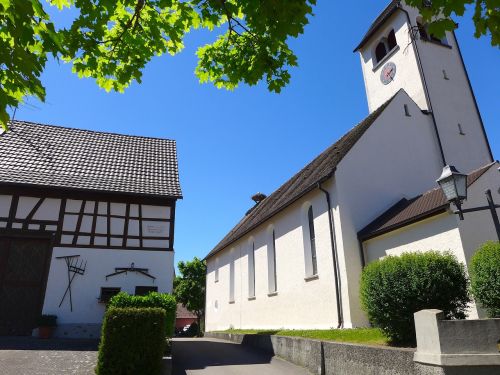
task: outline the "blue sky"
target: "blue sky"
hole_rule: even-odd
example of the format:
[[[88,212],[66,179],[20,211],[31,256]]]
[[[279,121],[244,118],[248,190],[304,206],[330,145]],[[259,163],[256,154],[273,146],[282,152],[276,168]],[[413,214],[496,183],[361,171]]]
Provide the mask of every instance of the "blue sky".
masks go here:
[[[242,86],[232,92],[217,89],[210,85],[200,85],[194,75],[196,47],[211,41],[215,36],[205,32],[194,32],[187,37],[185,50],[175,57],[165,56],[155,59],[145,68],[142,85],[134,84],[124,94],[106,93],[90,79],[78,79],[67,64],[51,62],[42,77],[47,89],[46,103],[40,103],[31,99],[17,111],[16,118],[44,123],[96,130],[176,139],[178,147],[180,176],[184,199],[178,202],[175,239],[176,261],[205,256],[228,231],[237,223],[252,204],[250,196],[259,191],[269,194],[368,114],[359,56],[351,52],[372,21],[388,3],[384,1],[343,2],[341,8],[338,1],[320,1],[304,35],[291,43],[299,58],[299,67],[292,70],[292,83],[279,95],[267,92],[265,85],[250,87]],[[500,50],[490,46],[488,38],[474,39],[470,12],[465,18],[457,20],[460,24],[457,34],[495,158],[500,158]]]

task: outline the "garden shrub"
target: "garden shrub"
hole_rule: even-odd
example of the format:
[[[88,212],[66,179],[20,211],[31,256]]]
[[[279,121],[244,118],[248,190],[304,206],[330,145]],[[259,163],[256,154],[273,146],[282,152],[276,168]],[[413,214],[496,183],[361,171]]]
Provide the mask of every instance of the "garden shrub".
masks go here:
[[[176,302],[175,297],[169,294],[155,292],[151,292],[145,296],[130,295],[124,292],[121,292],[111,298],[108,304],[108,308],[114,307],[121,308],[160,308],[165,310],[165,318],[166,334],[168,337],[172,337],[174,333],[174,329],[176,313]]]
[[[500,317],[500,242],[487,242],[478,249],[471,259],[470,269],[471,285],[472,293],[481,306],[487,309],[489,317]]]
[[[102,330],[101,341],[99,345],[98,362],[95,371],[97,375],[155,375],[160,374],[165,343],[165,310],[158,308],[109,308],[105,314]]]
[[[450,253],[441,253],[433,251],[422,253],[405,253],[400,256],[389,256],[377,261],[368,264],[362,272],[360,292],[362,307],[367,312],[370,322],[375,326],[380,328],[392,343],[401,344],[415,344],[414,313],[423,309],[437,309],[442,310],[448,319],[462,319],[466,316],[465,312],[470,299],[468,291],[468,282],[463,265]]]

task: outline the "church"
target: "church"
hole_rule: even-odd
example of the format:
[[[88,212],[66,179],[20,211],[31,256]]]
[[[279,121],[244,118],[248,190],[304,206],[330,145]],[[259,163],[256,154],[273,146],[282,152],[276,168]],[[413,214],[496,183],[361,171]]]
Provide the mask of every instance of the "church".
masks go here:
[[[496,202],[500,201],[500,182],[499,163],[494,161],[482,120],[454,32],[447,32],[444,38],[438,38],[428,32],[417,10],[400,1],[392,1],[377,18],[355,49],[360,55],[369,109],[368,116],[270,195],[256,194],[253,198],[256,203],[241,220],[207,255],[206,331],[233,329],[322,329],[366,326],[368,322],[359,302],[359,282],[362,269],[368,263],[386,256],[425,250],[451,251],[466,267],[476,248],[485,241],[498,239],[489,211],[468,213],[464,221],[460,219],[436,182],[445,166],[452,166],[467,175],[468,197],[462,208],[482,206],[486,203],[485,190],[490,189]],[[472,319],[483,316],[481,309],[472,304],[469,314]]]

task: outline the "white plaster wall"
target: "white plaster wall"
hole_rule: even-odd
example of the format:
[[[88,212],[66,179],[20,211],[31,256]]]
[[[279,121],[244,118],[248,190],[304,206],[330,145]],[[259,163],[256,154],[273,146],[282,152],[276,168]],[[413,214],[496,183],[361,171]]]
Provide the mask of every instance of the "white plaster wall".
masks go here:
[[[315,190],[274,217],[215,256],[208,259],[207,270],[206,323],[207,331],[222,330],[230,328],[267,329],[331,328],[337,326],[334,280],[328,216],[324,194]],[[318,279],[310,281],[305,280],[306,275],[302,233],[302,205],[307,201],[311,202],[314,210],[318,266]],[[277,295],[269,297],[268,277],[267,246],[269,238],[267,228],[271,224],[275,227],[276,241]],[[251,245],[249,241],[250,236],[255,240],[255,299],[249,299],[248,254]],[[234,303],[230,304],[230,263],[234,256],[235,278],[235,294]],[[218,263],[219,281],[215,283],[215,275]]]
[[[435,181],[441,171],[441,166],[437,146],[428,116],[421,113],[417,106],[404,91],[400,91],[385,110],[339,164],[335,177],[337,196],[335,215],[337,226],[337,235],[339,251],[339,261],[342,278],[342,297],[346,327],[367,325],[367,320],[359,305],[359,281],[361,270],[361,262],[360,249],[357,232],[402,198],[411,198],[435,186]],[[407,117],[404,112],[405,103],[410,111],[412,117]]]
[[[366,256],[367,263],[380,259],[388,255],[398,256],[406,252],[426,251],[431,250],[452,252],[456,256],[458,260],[465,264],[466,261],[456,217],[451,212],[446,212],[416,223],[369,240],[363,243]]]
[[[463,221],[457,220],[464,245],[465,256],[468,263],[471,257],[480,245],[487,241],[498,241],[498,239],[492,219],[491,212],[488,210],[479,212],[465,213]],[[485,191],[490,188],[495,203],[500,205],[500,180],[499,163],[496,163],[475,182],[468,190],[468,199],[463,205],[463,209],[475,207],[486,206],[487,202]],[[496,209],[497,213],[500,218],[500,209]]]
[[[57,314],[59,324],[76,323],[101,323],[105,308],[104,304],[98,303],[101,287],[119,287],[124,291],[130,294],[134,294],[136,286],[157,286],[159,292],[168,293],[172,292],[174,253],[169,251],[122,250],[55,247],[53,251],[43,309],[44,314]],[[64,260],[55,257],[68,255],[80,255],[80,259],[87,262],[85,274],[76,276],[72,284],[73,311],[70,312],[69,295],[67,295],[61,307],[58,307],[68,283],[67,267]],[[153,280],[139,273],[133,273],[123,274],[106,279],[106,275],[114,272],[116,267],[129,267],[133,262],[137,268],[148,268],[151,275],[157,278]]]
[[[439,131],[447,163],[455,166],[465,174],[492,161],[488,149],[487,142],[482,132],[480,116],[476,109],[472,92],[467,77],[464,65],[461,60],[457,41],[453,33],[446,33],[446,40],[452,49],[421,40],[416,41],[425,75],[433,110]],[[413,24],[415,25],[418,12],[415,8],[407,7]],[[461,135],[458,128],[459,122],[465,135]],[[445,71],[448,79],[444,78],[443,70]]]
[[[369,110],[371,112],[378,108],[398,91],[402,88],[411,96],[421,109],[428,109],[424,93],[423,86],[417,63],[416,56],[409,35],[409,26],[405,14],[398,10],[383,26],[365,45],[360,51],[361,64],[364,78]],[[382,37],[386,37],[389,33],[391,29],[395,30],[396,38],[399,48],[391,57],[378,66],[375,57],[375,49]],[[380,79],[380,75],[383,67],[389,61],[396,64],[397,70],[394,81],[387,85],[383,85]]]
[[[418,49],[431,104],[436,120],[447,163],[455,166],[463,172],[467,173],[492,161],[489,152],[486,139],[482,131],[480,116],[476,109],[473,96],[459,52],[457,42],[453,33],[447,33],[446,38],[451,49],[421,39],[414,41]],[[406,14],[398,10],[366,44],[360,51],[362,67],[369,109],[372,112],[402,88],[414,99],[421,109],[430,109],[425,98],[423,79],[419,70],[417,58],[409,36],[409,27]],[[382,37],[386,36],[393,27],[395,31],[399,49],[383,63],[377,66],[374,54],[375,48]],[[387,85],[383,85],[379,78],[383,66],[389,60],[397,65],[397,72],[394,81]],[[404,6],[409,14],[412,25],[416,27],[416,20],[419,14],[417,9]],[[461,136],[458,126],[459,122],[465,134]],[[446,71],[447,80],[442,71]]]
[[[368,262],[370,262],[388,255],[398,256],[406,252],[422,252],[433,250],[444,252],[450,252],[455,255],[457,259],[467,267],[466,255],[464,249],[463,237],[459,229],[457,217],[450,212],[446,212],[405,227],[364,242],[364,247]],[[468,309],[468,318],[472,319],[476,319],[483,315],[482,313],[473,302]]]

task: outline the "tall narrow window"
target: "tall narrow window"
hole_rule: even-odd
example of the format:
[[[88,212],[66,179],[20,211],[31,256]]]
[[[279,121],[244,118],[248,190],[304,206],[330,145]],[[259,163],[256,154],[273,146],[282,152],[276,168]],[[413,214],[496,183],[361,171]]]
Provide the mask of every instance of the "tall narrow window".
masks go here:
[[[275,232],[273,228],[271,239],[268,244],[268,286],[269,294],[275,294],[277,291],[277,282],[276,261],[276,257],[275,236]]]
[[[394,30],[391,30],[387,37],[389,50],[391,50],[395,48],[397,46],[397,42],[395,32]]]
[[[252,240],[248,247],[248,294],[249,298],[251,298],[255,297],[255,245],[253,241]]]
[[[313,210],[311,205],[308,210],[308,216],[309,236],[310,248],[312,264],[312,271],[313,275],[317,275],[317,264],[315,234],[314,223]]]
[[[220,259],[216,258],[215,263],[215,282],[218,282],[219,280],[219,260]]]
[[[230,257],[229,272],[230,273],[229,278],[229,302],[232,303],[235,301],[235,264],[234,253],[234,249],[231,249],[230,253]]]
[[[380,42],[377,46],[375,52],[377,63],[381,61],[387,54],[387,50],[385,44],[382,42]]]

